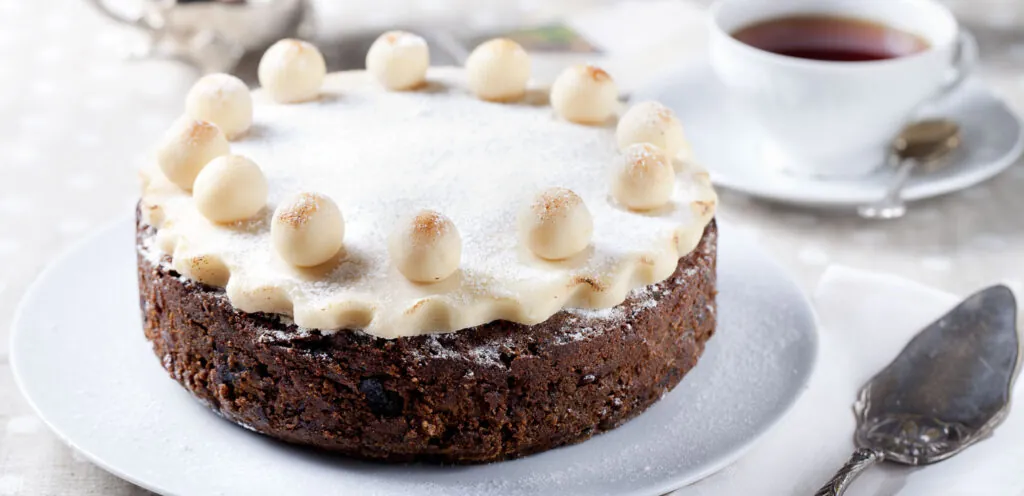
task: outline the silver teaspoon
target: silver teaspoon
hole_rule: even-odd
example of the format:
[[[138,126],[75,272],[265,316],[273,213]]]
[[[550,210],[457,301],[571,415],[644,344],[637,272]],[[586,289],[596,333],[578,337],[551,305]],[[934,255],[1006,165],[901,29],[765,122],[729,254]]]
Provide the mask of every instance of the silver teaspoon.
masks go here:
[[[931,464],[950,457],[991,434],[1009,411],[1010,393],[1019,359],[1020,342],[1016,325],[1016,302],[1012,292],[1006,286],[996,285],[974,294],[915,336],[896,359],[863,387],[854,406],[858,426],[854,438],[857,449],[850,459],[827,484],[817,492],[815,496],[839,496],[845,492],[854,478],[869,466],[882,461],[891,461],[911,465]]]
[[[858,213],[861,217],[888,219],[901,217],[907,212],[902,197],[902,191],[912,172],[919,167],[924,168],[926,172],[933,172],[945,165],[947,161],[942,160],[961,144],[960,128],[955,122],[944,119],[930,119],[912,123],[903,128],[891,145],[891,162],[898,167],[895,176],[881,199],[875,202],[858,207]]]

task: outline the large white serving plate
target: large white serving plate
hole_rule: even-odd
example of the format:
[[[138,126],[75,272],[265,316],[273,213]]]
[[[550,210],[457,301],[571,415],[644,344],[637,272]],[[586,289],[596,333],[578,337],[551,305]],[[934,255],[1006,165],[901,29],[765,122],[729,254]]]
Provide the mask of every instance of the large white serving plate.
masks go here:
[[[719,252],[719,325],[698,366],[674,390],[646,412],[620,428],[582,443],[513,461],[474,466],[386,465],[362,462],[284,444],[243,429],[212,414],[169,377],[156,359],[141,329],[136,276],[133,223],[125,219],[84,242],[49,267],[26,294],[14,323],[11,351],[15,377],[25,396],[57,435],[94,462],[117,475],[158,493],[183,495],[240,494],[479,495],[658,495],[702,478],[734,461],[793,405],[812,372],[817,349],[815,319],[806,299],[782,270],[742,234],[722,228]]]

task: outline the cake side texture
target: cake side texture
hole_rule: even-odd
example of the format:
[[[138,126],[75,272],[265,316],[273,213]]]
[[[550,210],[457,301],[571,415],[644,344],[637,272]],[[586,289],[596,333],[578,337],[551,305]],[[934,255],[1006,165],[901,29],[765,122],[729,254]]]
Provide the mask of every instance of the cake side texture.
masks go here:
[[[139,221],[137,232],[139,287],[145,333],[165,369],[194,396],[222,416],[249,429],[291,443],[312,446],[359,458],[396,462],[480,463],[513,458],[581,441],[628,421],[672,389],[696,364],[715,328],[716,224],[708,224],[696,249],[680,259],[674,273],[665,281],[632,291],[624,303],[608,309],[589,310],[564,309],[538,325],[497,321],[451,333],[383,339],[353,329],[330,333],[300,328],[279,315],[240,312],[231,305],[222,288],[203,285],[181,276],[162,258],[148,251],[156,231]]]

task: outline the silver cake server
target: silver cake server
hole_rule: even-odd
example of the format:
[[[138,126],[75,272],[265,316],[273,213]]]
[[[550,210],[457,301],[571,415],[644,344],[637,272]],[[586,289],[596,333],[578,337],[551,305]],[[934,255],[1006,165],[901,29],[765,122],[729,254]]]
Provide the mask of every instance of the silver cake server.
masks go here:
[[[1019,361],[1020,342],[1016,324],[1016,300],[1007,286],[996,285],[975,293],[915,336],[894,361],[861,388],[854,410],[858,424],[854,438],[857,449],[850,459],[815,496],[837,496],[843,494],[856,476],[876,462],[890,461],[911,465],[925,465],[949,458],[989,435],[1006,416],[1010,407],[1010,393]]]

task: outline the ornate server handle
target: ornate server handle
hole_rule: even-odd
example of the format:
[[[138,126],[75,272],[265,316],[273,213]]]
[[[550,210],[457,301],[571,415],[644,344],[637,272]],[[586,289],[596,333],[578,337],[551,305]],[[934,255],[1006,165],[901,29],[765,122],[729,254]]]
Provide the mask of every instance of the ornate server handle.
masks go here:
[[[831,479],[820,489],[815,494],[815,496],[841,496],[850,486],[853,480],[862,472],[869,467],[884,460],[884,454],[878,450],[867,448],[857,449],[843,467],[839,469],[835,476]]]

